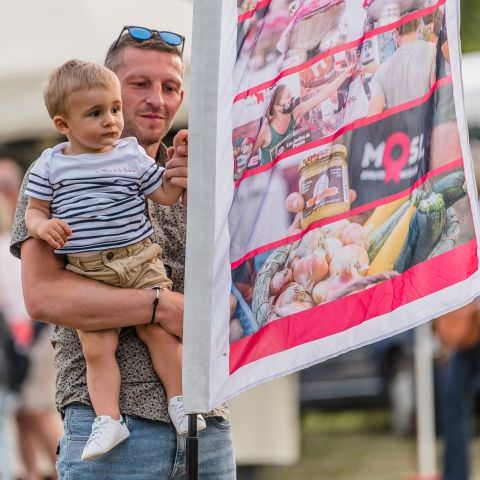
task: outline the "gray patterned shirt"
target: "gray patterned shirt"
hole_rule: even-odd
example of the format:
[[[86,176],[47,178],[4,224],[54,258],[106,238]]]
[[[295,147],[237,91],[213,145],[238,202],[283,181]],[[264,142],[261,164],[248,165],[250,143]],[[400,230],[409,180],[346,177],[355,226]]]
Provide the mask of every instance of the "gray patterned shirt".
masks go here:
[[[120,409],[123,414],[132,415],[152,420],[169,421],[165,392],[154,370],[146,347],[136,335],[133,327],[122,329],[116,354],[121,373]],[[86,382],[86,366],[78,336],[74,329],[56,326],[52,335],[52,343],[55,349],[56,387],[56,403],[60,413],[67,404],[78,402],[91,405]],[[173,290],[183,294],[186,229],[186,209],[180,202],[168,208],[148,201],[148,210],[154,231],[152,239],[162,247],[164,262],[167,274],[173,283]],[[24,218],[27,202],[24,192],[29,176],[27,171],[22,187],[12,229],[11,250],[12,254],[20,258],[21,243],[31,237],[26,227]],[[222,406],[205,416],[227,416],[228,412],[226,406]],[[159,151],[158,162],[164,164],[166,157],[166,148],[162,145]]]

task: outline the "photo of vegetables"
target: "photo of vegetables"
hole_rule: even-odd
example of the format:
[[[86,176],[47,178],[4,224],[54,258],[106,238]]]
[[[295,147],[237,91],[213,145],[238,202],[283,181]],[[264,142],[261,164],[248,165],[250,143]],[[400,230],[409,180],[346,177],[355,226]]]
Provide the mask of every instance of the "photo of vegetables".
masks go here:
[[[267,324],[280,319],[369,288],[403,274],[415,265],[448,251],[474,238],[474,231],[469,202],[465,188],[465,174],[460,167],[440,175],[436,175],[409,193],[361,214],[309,229],[300,239],[258,256],[234,273],[230,342],[254,333]]]

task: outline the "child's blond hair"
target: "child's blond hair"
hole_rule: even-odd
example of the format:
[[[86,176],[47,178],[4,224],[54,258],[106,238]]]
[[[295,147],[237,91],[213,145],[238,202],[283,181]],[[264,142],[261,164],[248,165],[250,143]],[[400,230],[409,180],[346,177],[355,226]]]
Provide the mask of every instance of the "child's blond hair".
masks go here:
[[[95,88],[110,88],[119,84],[118,78],[112,71],[101,65],[91,62],[73,59],[66,62],[62,65],[51,72],[43,91],[44,101],[49,114],[52,119],[57,115],[65,115],[69,96],[74,93],[83,90],[89,90]]]

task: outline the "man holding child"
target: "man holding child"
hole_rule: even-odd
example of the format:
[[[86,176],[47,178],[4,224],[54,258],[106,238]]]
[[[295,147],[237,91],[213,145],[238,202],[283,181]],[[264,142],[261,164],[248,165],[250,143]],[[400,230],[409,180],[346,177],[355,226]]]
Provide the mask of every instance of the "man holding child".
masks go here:
[[[53,340],[56,356],[57,380],[57,405],[64,416],[65,434],[60,443],[58,469],[60,478],[89,479],[151,479],[184,478],[185,464],[185,440],[170,423],[165,390],[152,365],[152,349],[139,339],[135,331],[146,333],[157,328],[171,337],[181,338],[182,326],[186,210],[180,201],[169,207],[149,202],[148,209],[153,232],[151,239],[162,248],[166,274],[173,284],[173,291],[163,288],[159,290],[118,288],[89,279],[66,270],[64,256],[56,254],[46,241],[30,236],[24,221],[27,199],[23,193],[18,206],[12,237],[12,253],[21,254],[26,304],[33,317],[56,325]],[[137,27],[125,27],[107,53],[106,66],[116,74],[120,82],[124,122],[123,137],[134,137],[147,154],[165,168],[162,177],[163,184],[177,193],[186,187],[187,132],[182,130],[174,139],[173,146],[167,150],[161,142],[168,131],[183,99],[182,79],[183,73],[183,37],[169,32],[159,32]],[[119,406],[130,436],[110,451],[89,463],[80,459],[96,415],[88,391],[85,359],[76,329],[82,332],[113,331],[118,338],[116,356],[121,380]],[[235,478],[235,468],[229,427],[225,407],[205,414],[206,427],[199,435],[199,478],[225,480]],[[68,230],[63,241],[68,240]]]

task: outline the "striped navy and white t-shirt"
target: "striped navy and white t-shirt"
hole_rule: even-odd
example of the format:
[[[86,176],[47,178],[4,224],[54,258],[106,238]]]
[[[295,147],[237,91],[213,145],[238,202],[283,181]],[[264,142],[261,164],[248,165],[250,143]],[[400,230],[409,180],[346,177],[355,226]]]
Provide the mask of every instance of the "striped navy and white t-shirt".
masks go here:
[[[163,171],[146,153],[133,136],[118,141],[112,150],[106,153],[92,154],[66,155],[61,153],[67,144],[63,143],[44,151],[31,169],[26,195],[51,202],[51,217],[66,220],[73,232],[66,244],[54,252],[64,254],[97,251],[133,244],[151,235],[152,229],[150,222],[145,214],[145,196],[152,193],[161,186]]]

